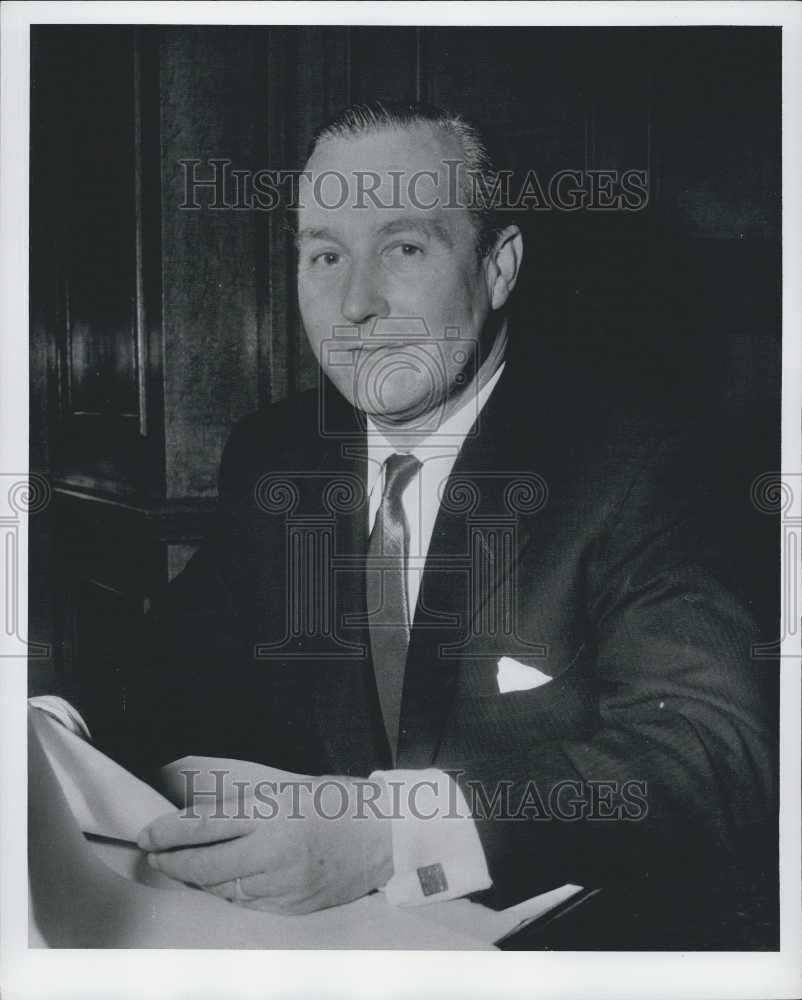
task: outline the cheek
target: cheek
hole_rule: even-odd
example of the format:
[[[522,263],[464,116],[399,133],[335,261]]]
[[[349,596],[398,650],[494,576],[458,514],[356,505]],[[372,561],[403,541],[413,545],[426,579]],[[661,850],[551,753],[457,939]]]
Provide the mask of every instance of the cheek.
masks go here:
[[[314,309],[314,305],[319,299],[319,295],[315,295],[315,282],[311,281],[299,273],[296,286],[298,301],[301,309],[305,311]]]
[[[439,272],[436,268],[427,276],[425,287],[422,297],[430,315],[441,319],[441,333],[443,326],[456,325],[463,327],[470,327],[476,318],[482,316],[487,308],[487,297],[482,273],[480,269],[465,265]]]
[[[328,337],[335,326],[342,322],[341,309],[343,294],[342,280],[340,275],[331,274],[324,277],[317,277],[306,279],[299,275],[297,283],[297,299],[301,317],[310,339],[314,336]]]
[[[462,286],[461,293],[466,306],[466,312],[472,316],[484,316],[489,310],[489,300],[484,271],[483,267],[477,266],[475,270],[465,271],[461,274],[461,282]]]

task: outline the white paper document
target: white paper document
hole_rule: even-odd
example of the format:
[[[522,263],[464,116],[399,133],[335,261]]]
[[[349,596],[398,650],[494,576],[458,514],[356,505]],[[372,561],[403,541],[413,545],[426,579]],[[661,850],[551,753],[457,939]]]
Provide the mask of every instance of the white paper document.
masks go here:
[[[173,803],[43,713],[32,709],[29,754],[29,842],[31,946],[61,947],[164,948],[485,949],[523,921],[546,912],[580,889],[569,885],[500,912],[463,899],[411,909],[392,908],[379,892],[346,905],[303,916],[284,917],[240,907],[208,893],[175,882],[150,868],[134,842],[139,831],[156,817],[175,809]],[[179,764],[209,769],[222,762],[212,758],[189,758]],[[248,762],[231,762],[257,776],[272,769]]]

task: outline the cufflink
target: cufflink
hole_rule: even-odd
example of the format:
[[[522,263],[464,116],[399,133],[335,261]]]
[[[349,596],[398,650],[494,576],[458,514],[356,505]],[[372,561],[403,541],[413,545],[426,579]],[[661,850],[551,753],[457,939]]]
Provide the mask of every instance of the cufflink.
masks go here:
[[[440,862],[430,865],[417,868],[417,873],[423,895],[428,896],[442,892],[447,891],[448,885],[445,873]]]

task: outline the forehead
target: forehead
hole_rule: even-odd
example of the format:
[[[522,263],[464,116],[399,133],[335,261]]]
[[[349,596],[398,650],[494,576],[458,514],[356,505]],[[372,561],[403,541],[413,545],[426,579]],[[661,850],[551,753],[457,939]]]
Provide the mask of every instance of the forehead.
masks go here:
[[[354,135],[331,137],[321,141],[306,164],[305,175],[299,183],[298,228],[324,226],[353,227],[363,230],[372,230],[385,225],[396,217],[419,217],[455,230],[471,223],[469,214],[456,197],[458,164],[464,159],[461,144],[456,137],[425,124],[406,127],[384,128]]]

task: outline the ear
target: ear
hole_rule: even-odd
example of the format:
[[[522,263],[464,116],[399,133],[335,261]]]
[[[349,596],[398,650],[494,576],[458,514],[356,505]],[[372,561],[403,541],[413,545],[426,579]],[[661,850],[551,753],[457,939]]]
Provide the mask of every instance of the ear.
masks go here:
[[[498,310],[505,304],[516,284],[523,256],[523,239],[518,225],[510,225],[499,234],[495,245],[488,255],[486,265],[486,274],[490,303],[493,310]]]

